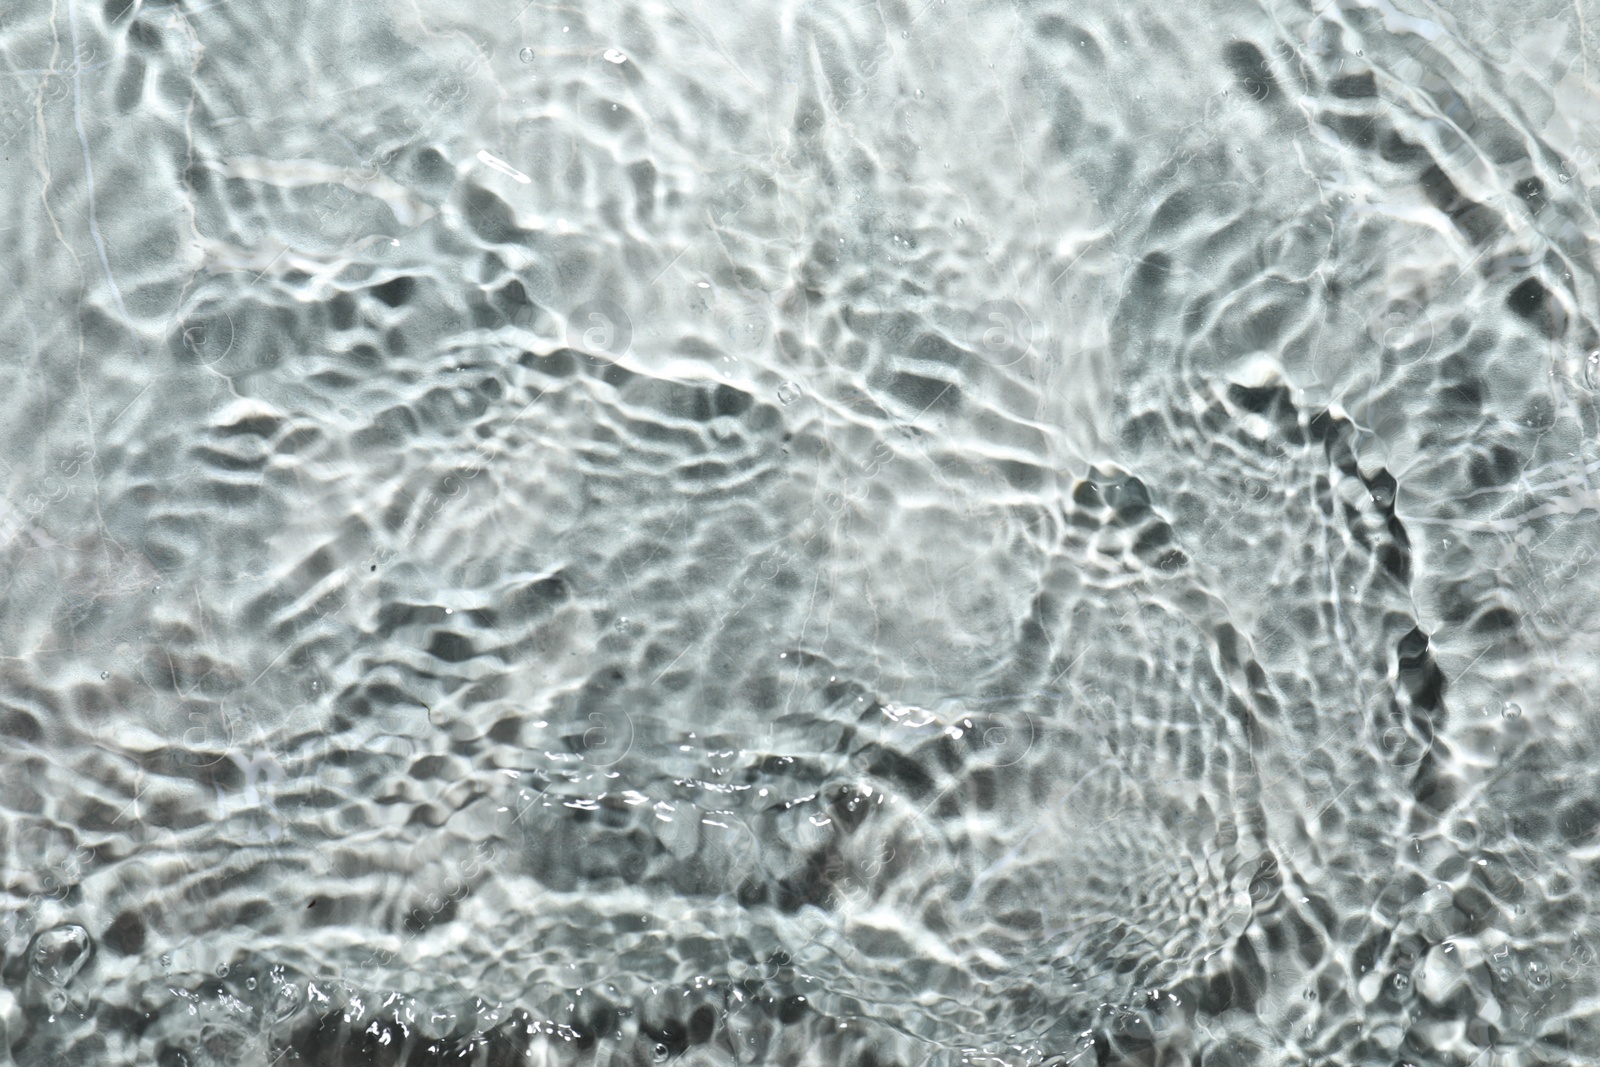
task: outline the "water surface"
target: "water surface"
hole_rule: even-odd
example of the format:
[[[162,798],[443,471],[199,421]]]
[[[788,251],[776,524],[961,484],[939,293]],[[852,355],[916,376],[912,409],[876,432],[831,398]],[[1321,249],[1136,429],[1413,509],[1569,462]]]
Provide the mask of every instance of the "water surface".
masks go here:
[[[17,1065],[494,1064],[1581,1064],[1598,1062],[1595,669],[1597,283],[1592,9],[1578,4],[986,3],[396,3],[20,0],[0,15],[0,162],[9,199],[0,401],[0,1045]]]

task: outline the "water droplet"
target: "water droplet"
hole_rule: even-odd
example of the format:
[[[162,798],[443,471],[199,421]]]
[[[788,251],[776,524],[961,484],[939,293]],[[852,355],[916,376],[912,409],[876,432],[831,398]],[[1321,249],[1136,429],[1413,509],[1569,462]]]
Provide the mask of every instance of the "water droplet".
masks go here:
[[[603,58],[611,63],[620,65],[626,62],[627,57],[618,49],[613,48],[606,50],[603,54]]]
[[[1502,708],[1502,716],[1509,720],[1519,718],[1522,712],[1520,706],[1511,702],[1506,702]]]
[[[782,404],[788,405],[799,399],[801,395],[801,388],[795,382],[784,382],[778,388],[777,392],[778,398]]]
[[[535,51],[530,47],[523,47],[518,54],[520,61],[526,64],[534,62],[535,57]]]
[[[67,924],[39,933],[29,953],[29,968],[35,976],[57,988],[64,987],[79,971],[87,959],[92,943],[88,933],[81,925]]]

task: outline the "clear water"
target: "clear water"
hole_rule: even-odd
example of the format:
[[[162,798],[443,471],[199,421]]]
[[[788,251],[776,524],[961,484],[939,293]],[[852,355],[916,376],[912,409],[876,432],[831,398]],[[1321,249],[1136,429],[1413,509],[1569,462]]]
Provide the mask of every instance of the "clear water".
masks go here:
[[[1595,724],[1599,335],[1595,329],[1600,9],[1577,3],[1065,3],[412,0],[12,0],[0,11],[6,358],[0,362],[0,1047],[16,1065],[496,1064],[1507,1065],[1600,1063],[1600,735]]]

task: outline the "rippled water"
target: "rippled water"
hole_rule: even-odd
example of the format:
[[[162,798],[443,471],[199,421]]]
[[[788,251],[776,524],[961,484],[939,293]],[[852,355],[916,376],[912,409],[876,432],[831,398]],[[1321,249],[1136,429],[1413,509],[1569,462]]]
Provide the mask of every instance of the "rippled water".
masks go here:
[[[617,2],[238,0],[13,0],[0,11],[0,150],[8,199],[0,433],[0,1047],[16,1065],[515,1064],[1119,1065],[1600,1064],[1600,732],[1596,728],[1600,334],[1595,328],[1600,11],[1576,4],[1283,3]]]

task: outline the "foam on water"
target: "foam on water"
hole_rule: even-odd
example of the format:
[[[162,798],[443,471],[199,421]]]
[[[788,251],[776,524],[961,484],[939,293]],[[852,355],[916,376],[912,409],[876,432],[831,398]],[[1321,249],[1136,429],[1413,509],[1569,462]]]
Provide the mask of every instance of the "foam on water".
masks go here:
[[[1596,455],[1595,88],[1584,5],[887,3],[506,5],[26,1],[0,15],[0,166],[11,194],[0,482],[0,1046],[16,1064],[485,1064],[1597,1064],[1595,675]]]

